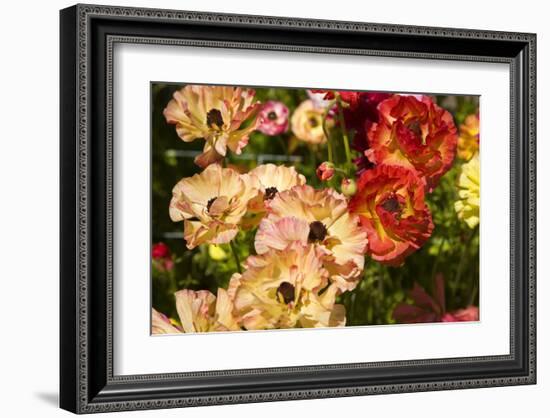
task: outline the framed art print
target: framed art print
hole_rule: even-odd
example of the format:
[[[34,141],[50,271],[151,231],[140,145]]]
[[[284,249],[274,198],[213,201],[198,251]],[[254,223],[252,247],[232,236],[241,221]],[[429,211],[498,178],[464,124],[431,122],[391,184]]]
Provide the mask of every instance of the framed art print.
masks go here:
[[[535,384],[535,35],[528,34],[99,6],[76,5],[61,12],[61,408],[83,413],[526,384]]]

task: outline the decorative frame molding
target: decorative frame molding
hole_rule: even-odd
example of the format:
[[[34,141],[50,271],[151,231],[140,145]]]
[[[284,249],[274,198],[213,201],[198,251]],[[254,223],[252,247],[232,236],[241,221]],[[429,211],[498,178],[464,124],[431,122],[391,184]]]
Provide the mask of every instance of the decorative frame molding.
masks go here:
[[[76,413],[84,413],[252,402],[527,384],[536,383],[535,253],[536,203],[535,161],[536,122],[536,38],[533,34],[363,23],[86,5],[77,5],[61,11],[61,384],[61,407]],[[112,138],[113,48],[116,43],[141,43],[399,57],[506,63],[510,65],[511,123],[511,237],[511,329],[510,354],[506,356],[368,363],[149,375],[113,376],[112,220]],[[216,376],[220,381],[208,390],[200,389],[207,379]],[[225,31],[236,39],[223,41],[212,39]],[[315,385],[306,382],[308,376],[318,376],[320,383]],[[297,31],[302,35],[300,42],[290,40]],[[254,389],[243,380],[256,381]],[[158,29],[158,23],[166,23],[166,30]],[[146,35],[132,33],[137,28]]]

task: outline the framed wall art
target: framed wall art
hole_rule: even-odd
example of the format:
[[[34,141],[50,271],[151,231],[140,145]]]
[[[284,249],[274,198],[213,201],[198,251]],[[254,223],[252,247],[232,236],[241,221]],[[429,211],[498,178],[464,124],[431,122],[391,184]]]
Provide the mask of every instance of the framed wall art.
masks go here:
[[[84,5],[61,10],[61,408],[83,413],[528,384],[535,384],[535,138],[535,34]]]

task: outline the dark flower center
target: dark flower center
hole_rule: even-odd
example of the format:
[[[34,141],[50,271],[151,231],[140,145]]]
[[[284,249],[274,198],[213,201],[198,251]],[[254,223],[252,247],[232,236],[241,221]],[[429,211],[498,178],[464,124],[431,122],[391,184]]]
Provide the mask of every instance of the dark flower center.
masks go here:
[[[275,187],[269,187],[265,189],[264,200],[269,200],[273,199],[278,192],[278,189]]]
[[[210,211],[210,209],[212,205],[215,201],[218,198],[214,197],[210,199],[209,199],[206,206],[207,207],[207,211]]]
[[[396,212],[400,209],[400,205],[398,201],[395,197],[391,197],[383,202],[381,206],[382,206],[382,208],[389,212]]]
[[[295,295],[295,288],[291,283],[287,282],[282,282],[277,289],[277,295],[281,297],[283,300],[285,304],[289,304],[290,302],[294,301]]]
[[[223,125],[224,121],[220,110],[213,108],[207,114],[207,118],[206,122],[208,126],[210,126],[214,125],[219,128]]]
[[[421,137],[422,135],[422,133],[419,122],[415,120],[407,125],[408,129],[416,135],[416,136]]]
[[[274,111],[270,111],[267,116],[269,120],[275,120],[277,119],[277,115]]]
[[[310,243],[313,242],[323,241],[328,233],[327,229],[323,223],[319,221],[315,221],[309,224],[310,229],[308,237],[308,240]]]
[[[310,126],[314,128],[318,126],[318,120],[316,118],[312,117],[310,118],[309,119]]]

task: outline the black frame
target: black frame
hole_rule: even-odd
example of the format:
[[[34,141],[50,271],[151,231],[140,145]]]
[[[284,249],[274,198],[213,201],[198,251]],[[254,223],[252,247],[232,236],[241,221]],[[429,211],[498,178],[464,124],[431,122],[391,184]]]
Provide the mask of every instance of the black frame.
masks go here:
[[[61,65],[60,119],[61,133],[61,266],[60,407],[76,413],[83,413],[251,402],[526,384],[536,383],[535,298],[535,201],[536,35],[532,34],[285,18],[84,5],[77,5],[61,11],[60,29]],[[511,208],[510,221],[511,247],[511,328],[510,355],[485,357],[331,365],[152,375],[113,376],[112,363],[112,262],[112,59],[113,45],[118,42],[173,44],[252,49],[272,49],[307,52],[498,62],[510,64],[511,125]]]

